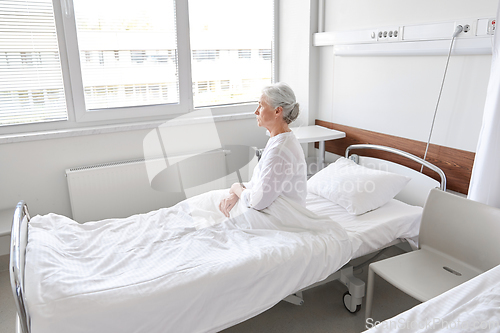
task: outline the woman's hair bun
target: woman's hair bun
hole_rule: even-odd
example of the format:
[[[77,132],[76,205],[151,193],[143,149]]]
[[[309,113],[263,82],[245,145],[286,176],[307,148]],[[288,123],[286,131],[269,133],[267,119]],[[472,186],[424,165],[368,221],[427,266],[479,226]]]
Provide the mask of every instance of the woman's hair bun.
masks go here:
[[[292,109],[289,113],[284,119],[287,124],[289,124],[294,121],[296,120],[299,115],[300,111],[299,107],[299,103],[296,102]]]

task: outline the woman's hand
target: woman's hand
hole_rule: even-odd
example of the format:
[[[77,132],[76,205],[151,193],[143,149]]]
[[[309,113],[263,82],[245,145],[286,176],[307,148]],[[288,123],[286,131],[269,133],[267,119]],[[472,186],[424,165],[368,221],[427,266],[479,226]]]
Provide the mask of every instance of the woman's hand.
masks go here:
[[[220,211],[227,217],[229,218],[230,217],[229,213],[231,209],[235,206],[239,198],[235,193],[231,193],[231,190],[229,196],[225,198],[220,202],[219,207]]]

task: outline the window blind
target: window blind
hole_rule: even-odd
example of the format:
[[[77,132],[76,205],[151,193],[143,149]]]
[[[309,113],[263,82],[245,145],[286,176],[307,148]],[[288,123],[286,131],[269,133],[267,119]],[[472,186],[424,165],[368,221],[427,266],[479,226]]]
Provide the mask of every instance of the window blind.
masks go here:
[[[52,4],[52,0],[41,0],[21,1],[12,0],[6,1],[0,0],[0,126],[7,125],[63,120],[67,120],[67,112],[57,38]]]

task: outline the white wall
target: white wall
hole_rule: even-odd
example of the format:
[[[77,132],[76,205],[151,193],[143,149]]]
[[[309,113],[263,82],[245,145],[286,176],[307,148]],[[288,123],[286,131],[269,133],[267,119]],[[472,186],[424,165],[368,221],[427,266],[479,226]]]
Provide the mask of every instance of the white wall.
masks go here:
[[[292,126],[307,125],[311,123],[311,113],[314,113],[314,106],[312,109],[310,104],[315,105],[315,100],[311,97],[310,92],[311,86],[316,85],[316,76],[310,65],[314,62],[316,51],[312,46],[311,17],[318,16],[310,6],[315,6],[317,0],[285,0],[279,2],[279,9],[280,13],[279,20],[279,57],[278,80],[288,83],[294,91],[300,106],[301,111],[299,117]]]
[[[298,102],[300,106],[300,111],[299,118],[291,124],[292,127],[312,125],[317,116],[318,104],[318,96],[317,94],[319,82],[318,80],[320,68],[318,61],[320,49],[312,46],[312,39],[313,33],[317,32],[317,16],[318,4],[317,0],[281,0],[279,4],[279,56],[278,80],[288,83],[294,91]],[[313,148],[313,144],[302,144],[303,148],[307,156],[315,156],[316,152]]]
[[[319,89],[317,95],[318,104],[316,118],[327,121],[422,141],[427,141],[446,61],[446,56],[366,57],[344,57],[334,56],[332,46],[318,47],[319,75],[317,79]],[[434,1],[430,0],[414,1],[383,0],[379,1],[361,0],[357,1],[341,0],[325,0],[325,31],[345,31],[387,26],[443,22],[463,18],[492,18],[496,16],[498,0],[465,1],[461,0]],[[482,119],[482,115],[489,75],[491,55],[473,56],[452,56],[450,63],[431,142],[441,145],[475,152]]]

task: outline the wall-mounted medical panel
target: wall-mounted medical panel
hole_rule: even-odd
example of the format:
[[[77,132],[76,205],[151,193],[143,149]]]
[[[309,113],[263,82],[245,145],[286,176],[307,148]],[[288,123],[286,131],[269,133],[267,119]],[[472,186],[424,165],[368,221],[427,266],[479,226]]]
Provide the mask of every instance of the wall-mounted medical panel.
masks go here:
[[[413,55],[444,55],[448,54],[452,37],[458,25],[462,26],[463,30],[456,38],[452,54],[461,55],[491,54],[495,23],[495,19],[487,18],[461,19],[446,22],[416,25],[389,26],[355,31],[343,31],[316,33],[313,37],[313,46],[334,46],[334,53],[338,56],[390,56]]]

